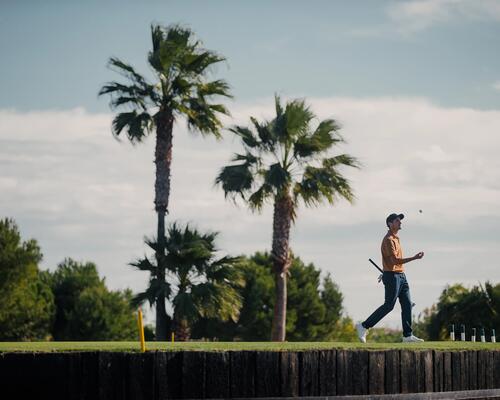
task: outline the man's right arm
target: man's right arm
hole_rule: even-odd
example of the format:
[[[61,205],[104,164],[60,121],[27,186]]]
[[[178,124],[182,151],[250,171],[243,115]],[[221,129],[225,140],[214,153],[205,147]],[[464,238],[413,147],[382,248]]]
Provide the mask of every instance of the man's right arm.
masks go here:
[[[421,259],[425,253],[421,252],[418,253],[414,256],[409,258],[398,258],[397,255],[398,254],[396,244],[394,241],[389,239],[390,247],[390,255],[391,261],[393,265],[400,264],[404,264],[414,260]]]

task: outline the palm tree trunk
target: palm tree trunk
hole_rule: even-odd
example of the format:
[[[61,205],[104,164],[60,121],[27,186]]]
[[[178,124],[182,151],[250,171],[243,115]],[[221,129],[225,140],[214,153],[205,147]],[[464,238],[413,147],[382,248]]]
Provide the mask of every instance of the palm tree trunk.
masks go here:
[[[178,341],[188,341],[190,338],[190,334],[191,332],[190,327],[188,321],[184,318],[174,318],[175,322],[175,339]]]
[[[286,191],[275,199],[273,221],[273,233],[272,254],[275,277],[275,283],[276,297],[274,309],[271,338],[272,341],[284,341],[286,334],[286,318],[287,296],[287,273],[291,263],[289,255],[289,238],[292,219],[293,203],[288,191]]]
[[[168,203],[170,191],[170,174],[172,157],[173,121],[173,116],[168,112],[159,112],[156,123],[157,127],[155,157],[156,170],[155,191],[155,208],[158,217],[157,232],[158,249],[156,255],[158,270],[158,274],[157,278],[161,281],[165,281],[165,266],[164,262],[165,248],[165,214],[168,213]],[[167,341],[167,330],[168,318],[166,313],[165,300],[165,295],[160,295],[156,300],[156,320],[155,335],[157,341]]]

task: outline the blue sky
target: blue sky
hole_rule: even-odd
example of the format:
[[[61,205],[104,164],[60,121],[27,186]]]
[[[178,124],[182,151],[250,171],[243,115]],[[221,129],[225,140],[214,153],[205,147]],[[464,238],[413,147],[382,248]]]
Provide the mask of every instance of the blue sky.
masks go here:
[[[52,269],[66,256],[95,262],[111,287],[141,290],[148,278],[126,266],[146,251],[142,236],[154,234],[153,185],[153,138],[134,148],[125,141],[117,143],[110,134],[111,113],[107,99],[96,96],[103,83],[119,78],[105,66],[110,56],[117,56],[147,75],[146,54],[150,47],[150,23],[180,23],[189,25],[208,47],[226,56],[228,61],[213,73],[228,80],[235,97],[228,105],[233,116],[223,122],[246,124],[250,115],[263,119],[272,115],[272,95],[278,91],[285,99],[305,96],[318,118],[337,118],[348,143],[340,149],[359,158],[365,167],[359,171],[344,171],[355,189],[357,203],[300,210],[298,221],[292,230],[292,247],[299,256],[331,274],[344,293],[346,310],[355,320],[365,318],[384,297],[367,258],[377,259],[387,213],[405,212],[401,240],[406,256],[424,250],[427,254],[421,261],[409,264],[407,269],[417,313],[434,303],[446,284],[460,282],[468,286],[489,280],[500,281],[498,238],[500,234],[500,162],[498,158],[500,122],[500,0],[419,0],[363,2],[228,1],[130,2],[0,2],[0,211],[17,221],[24,236],[37,238],[44,254],[43,267]],[[175,126],[171,208],[171,219],[195,224],[201,230],[220,230],[220,247],[229,254],[249,253],[270,248],[271,216],[270,206],[260,216],[224,201],[223,193],[212,185],[215,175],[239,145],[228,136],[221,142],[189,135],[181,122]],[[398,328],[399,314],[396,310],[382,322]]]
[[[271,95],[276,91],[307,96],[426,96],[440,105],[492,109],[500,107],[500,94],[492,86],[500,77],[500,52],[496,51],[500,34],[499,18],[489,8],[498,11],[498,1],[485,1],[482,11],[477,2],[465,1],[461,9],[451,1],[445,1],[432,13],[401,11],[401,2],[302,1],[246,2],[225,1],[88,2],[20,2],[8,1],[1,4],[0,42],[2,59],[0,107],[15,108],[20,110],[83,107],[90,111],[107,111],[105,99],[97,100],[96,93],[100,84],[114,77],[104,66],[111,55],[123,58],[143,71],[147,70],[145,54],[150,45],[149,26],[152,21],[166,24],[179,22],[191,26],[208,47],[226,55],[229,68],[221,67],[220,72],[231,84],[237,100],[249,100]]]

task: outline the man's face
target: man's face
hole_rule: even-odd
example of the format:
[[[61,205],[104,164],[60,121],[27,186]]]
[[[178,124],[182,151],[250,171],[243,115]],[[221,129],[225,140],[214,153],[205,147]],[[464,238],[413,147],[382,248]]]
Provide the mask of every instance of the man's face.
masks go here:
[[[401,220],[399,218],[395,218],[390,224],[389,222],[389,228],[393,231],[399,231],[401,228]]]

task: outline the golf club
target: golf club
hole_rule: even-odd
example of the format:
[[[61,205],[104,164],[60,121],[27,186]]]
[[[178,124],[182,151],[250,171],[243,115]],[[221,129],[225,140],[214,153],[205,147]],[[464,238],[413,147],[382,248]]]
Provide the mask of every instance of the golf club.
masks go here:
[[[383,274],[383,270],[370,258],[369,257],[369,262],[376,268],[381,272],[381,274],[378,278],[378,282],[380,283],[382,279]],[[416,304],[412,302],[412,306],[413,308]]]

